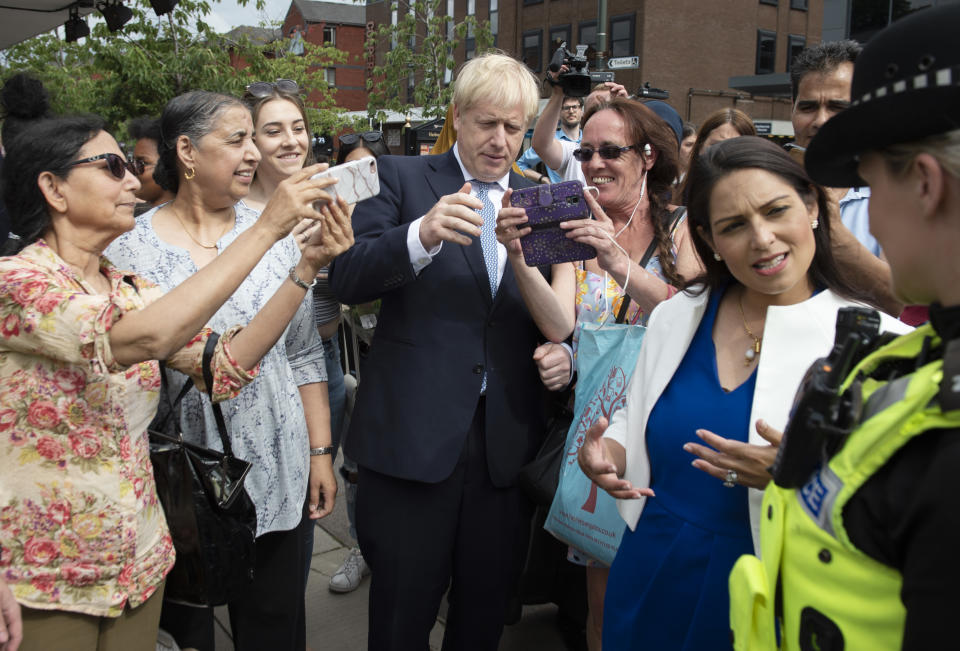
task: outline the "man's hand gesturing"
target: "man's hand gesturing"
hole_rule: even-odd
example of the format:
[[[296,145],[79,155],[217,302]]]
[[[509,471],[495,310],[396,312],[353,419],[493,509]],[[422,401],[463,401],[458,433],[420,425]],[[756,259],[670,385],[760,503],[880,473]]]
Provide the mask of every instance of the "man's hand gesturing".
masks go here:
[[[446,241],[466,246],[470,245],[472,238],[480,236],[483,218],[477,211],[484,207],[480,200],[470,195],[471,185],[467,181],[457,193],[443,196],[424,217],[420,225],[419,233],[420,241],[428,252],[438,246],[441,242]]]

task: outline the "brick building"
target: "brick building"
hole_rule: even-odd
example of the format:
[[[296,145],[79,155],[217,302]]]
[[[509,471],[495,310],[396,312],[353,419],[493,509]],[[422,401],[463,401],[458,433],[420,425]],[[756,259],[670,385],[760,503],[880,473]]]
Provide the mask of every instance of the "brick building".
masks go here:
[[[607,27],[608,51],[612,57],[639,56],[637,69],[616,70],[616,79],[634,93],[645,81],[670,93],[670,103],[686,118],[696,122],[720,107],[737,106],[756,119],[790,120],[789,88],[783,85],[791,54],[820,40],[823,23],[823,0],[607,0]],[[541,77],[559,41],[567,41],[571,51],[576,44],[596,45],[598,0],[445,0],[457,21],[470,12],[481,20],[490,19],[498,47],[524,60]],[[376,23],[391,21],[390,0],[376,0],[367,4],[367,19]],[[751,81],[746,90],[731,88],[731,78]],[[454,57],[461,63],[470,44],[460,46]]]
[[[312,0],[293,0],[282,25],[282,34],[288,38],[298,26],[304,39],[312,44],[332,46],[348,54],[347,61],[319,71],[330,85],[336,88],[335,98],[337,106],[351,110],[366,110],[367,104],[365,53],[366,26],[366,7],[361,4],[345,4]]]

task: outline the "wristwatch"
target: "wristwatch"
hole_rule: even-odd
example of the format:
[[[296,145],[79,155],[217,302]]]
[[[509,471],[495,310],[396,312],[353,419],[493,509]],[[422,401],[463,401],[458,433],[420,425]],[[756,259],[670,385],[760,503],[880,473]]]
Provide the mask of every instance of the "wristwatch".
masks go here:
[[[310,456],[328,455],[332,454],[334,450],[334,446],[325,446],[323,447],[310,448]]]
[[[300,279],[296,272],[296,267],[292,266],[289,271],[289,279],[293,282],[298,286],[305,290],[309,291],[316,283],[316,278],[314,278],[313,282],[309,284]]]

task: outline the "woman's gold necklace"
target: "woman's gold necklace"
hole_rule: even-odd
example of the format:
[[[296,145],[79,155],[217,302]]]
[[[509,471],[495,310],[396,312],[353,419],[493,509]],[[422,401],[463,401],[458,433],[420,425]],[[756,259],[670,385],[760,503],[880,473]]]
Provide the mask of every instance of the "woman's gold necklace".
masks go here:
[[[747,324],[742,304],[742,291],[738,296],[738,306],[743,325],[746,332],[753,340],[753,345],[749,347],[745,352],[745,360],[744,365],[749,366],[755,361],[761,350],[762,336],[758,337],[752,332]]]
[[[212,245],[207,245],[201,242],[196,238],[192,234],[175,210],[173,212],[175,217],[191,240],[200,247],[208,250],[217,249],[217,243],[232,227],[233,223],[228,223],[224,230],[220,234]]]

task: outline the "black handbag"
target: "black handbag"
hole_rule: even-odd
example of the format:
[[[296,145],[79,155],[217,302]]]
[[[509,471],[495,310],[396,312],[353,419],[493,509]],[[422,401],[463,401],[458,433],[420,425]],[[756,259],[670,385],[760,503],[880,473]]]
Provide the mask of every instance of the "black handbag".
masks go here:
[[[521,468],[518,480],[523,491],[536,504],[550,506],[558,488],[561,464],[564,455],[567,435],[573,419],[573,410],[567,393],[561,405],[548,420],[545,438],[533,460]],[[615,322],[620,324],[625,323],[631,299],[629,295],[625,295]],[[654,237],[639,262],[639,267],[645,268],[656,249],[658,242]],[[670,214],[669,232],[673,231],[685,212],[685,208],[679,207]]]
[[[160,410],[148,429],[150,453],[159,500],[164,510],[176,553],[176,563],[166,578],[165,599],[197,606],[215,606],[224,604],[241,595],[253,580],[257,521],[255,507],[242,484],[252,464],[234,457],[220,406],[213,402],[213,409],[223,449],[223,453],[185,441],[180,430],[180,402],[194,384],[190,379],[171,403],[165,366],[161,363],[162,391]],[[203,372],[208,394],[212,395],[213,378],[210,366],[218,335],[212,334],[208,340],[203,355]]]
[[[558,487],[561,464],[564,453],[567,435],[573,419],[573,413],[569,401],[570,391],[564,393],[568,400],[558,401],[558,405],[547,422],[545,438],[533,460],[521,468],[518,480],[521,488],[530,500],[539,505],[550,506]]]

